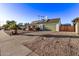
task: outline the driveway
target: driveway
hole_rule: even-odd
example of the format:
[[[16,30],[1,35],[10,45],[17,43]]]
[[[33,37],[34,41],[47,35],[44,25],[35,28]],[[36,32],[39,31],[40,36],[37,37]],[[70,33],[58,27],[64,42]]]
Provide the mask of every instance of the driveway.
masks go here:
[[[32,52],[32,50],[29,49],[30,49],[24,46],[23,44],[20,43],[26,42],[28,38],[30,40],[30,39],[33,39],[33,37],[30,37],[30,38],[29,37],[23,37],[21,38],[21,36],[10,36],[6,34],[4,31],[0,31],[0,54],[1,56],[25,56],[25,55],[29,55],[30,54],[32,55],[33,54],[33,55],[38,55],[33,52]],[[23,39],[23,38],[26,38],[26,39]],[[35,38],[35,37],[34,37]],[[19,38],[20,38],[20,39]]]

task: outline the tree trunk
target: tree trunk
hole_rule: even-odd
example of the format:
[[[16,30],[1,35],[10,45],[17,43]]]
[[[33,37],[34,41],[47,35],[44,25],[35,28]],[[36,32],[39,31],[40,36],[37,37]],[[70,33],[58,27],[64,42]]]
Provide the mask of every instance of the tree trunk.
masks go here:
[[[13,30],[15,31],[15,34],[17,34],[17,29]]]

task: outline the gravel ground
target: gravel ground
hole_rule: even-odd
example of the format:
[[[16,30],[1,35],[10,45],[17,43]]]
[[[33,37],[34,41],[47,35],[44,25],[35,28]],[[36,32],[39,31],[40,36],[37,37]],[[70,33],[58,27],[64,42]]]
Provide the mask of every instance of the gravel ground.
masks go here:
[[[76,39],[70,38],[62,38],[50,37],[52,38],[44,37],[37,38],[40,39],[32,42],[27,42],[23,45],[26,46],[34,52],[40,56],[78,56],[79,54],[79,39],[78,41],[79,38],[74,38]]]

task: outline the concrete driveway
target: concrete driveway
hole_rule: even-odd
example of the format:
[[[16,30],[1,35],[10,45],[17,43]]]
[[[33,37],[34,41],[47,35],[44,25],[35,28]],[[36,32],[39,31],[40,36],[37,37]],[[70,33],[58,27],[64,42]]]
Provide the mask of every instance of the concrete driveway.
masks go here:
[[[24,38],[25,38],[24,40],[22,36],[10,36],[6,34],[2,29],[0,32],[0,55],[3,56],[19,56],[32,55],[38,55],[36,54],[30,50],[30,49],[26,47],[22,44],[20,44],[27,41],[27,39],[30,39],[28,40],[32,39],[36,37],[30,37],[30,38],[25,36]],[[19,38],[20,38],[20,39],[19,40]]]

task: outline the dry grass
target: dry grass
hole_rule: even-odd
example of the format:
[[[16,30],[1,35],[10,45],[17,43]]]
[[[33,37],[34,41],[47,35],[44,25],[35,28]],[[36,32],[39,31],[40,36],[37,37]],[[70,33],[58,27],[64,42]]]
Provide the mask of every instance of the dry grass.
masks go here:
[[[75,39],[77,38],[72,39],[70,38],[62,38],[50,37],[52,38],[45,37],[41,37],[37,39],[35,40],[37,41],[29,42],[25,42],[24,45],[31,49],[31,50],[41,56],[74,56],[72,55],[76,56],[74,55],[79,55],[79,39],[78,41],[79,38]]]

